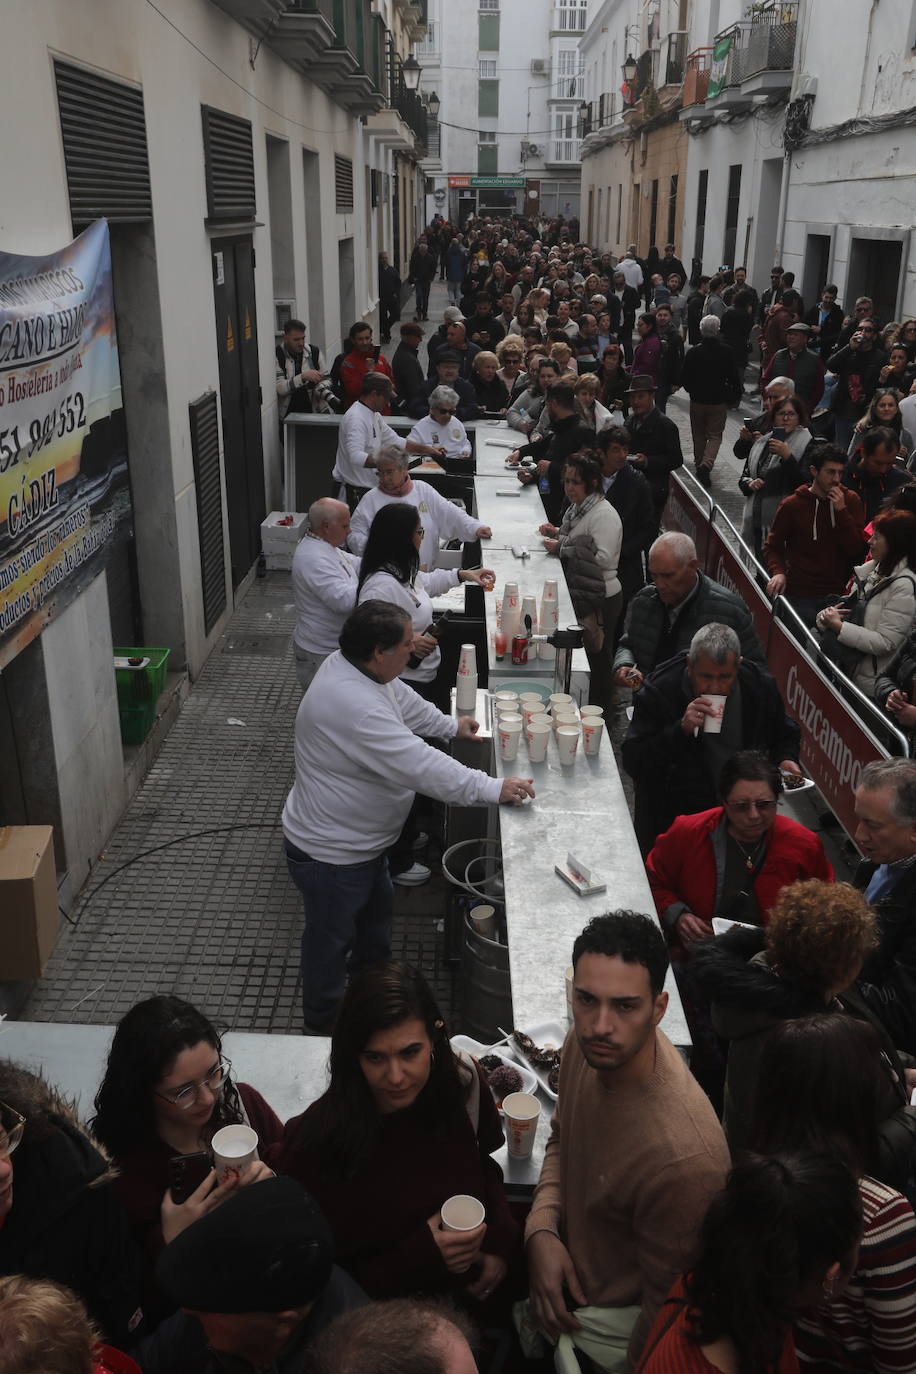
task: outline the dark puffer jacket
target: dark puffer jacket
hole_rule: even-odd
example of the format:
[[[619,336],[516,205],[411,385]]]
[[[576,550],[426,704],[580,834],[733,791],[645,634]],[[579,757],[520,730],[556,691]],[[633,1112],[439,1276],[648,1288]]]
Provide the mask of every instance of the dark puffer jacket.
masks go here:
[[[879,1094],[880,1165],[876,1173],[882,1182],[907,1193],[916,1163],[916,1108],[909,1108],[902,1063],[882,1023],[869,1010],[855,986],[845,991],[830,1008],[785,975],[778,977],[770,967],[764,949],[766,937],[764,931],[734,929],[725,935],[696,945],[691,965],[698,984],[712,1004],[712,1021],[717,1034],[729,1042],[723,1123],[733,1156],[745,1148],[752,1125],[755,1089],[767,1033],[782,1022],[832,1010],[870,1022],[878,1033],[891,1068]]]
[[[750,613],[739,597],[702,573],[698,573],[699,588],[677,619],[672,654],[687,649],[695,632],[709,623],[724,624],[735,630],[740,640],[742,657],[764,666],[766,662]],[[639,590],[630,603],[625,626],[614,659],[614,669],[633,664],[645,675],[659,665],[658,648],[667,624],[667,609],[653,584]]]
[[[567,539],[562,546],[561,558],[571,599],[577,616],[602,609],[605,597],[605,581],[604,572],[598,561],[595,540],[589,535]]]

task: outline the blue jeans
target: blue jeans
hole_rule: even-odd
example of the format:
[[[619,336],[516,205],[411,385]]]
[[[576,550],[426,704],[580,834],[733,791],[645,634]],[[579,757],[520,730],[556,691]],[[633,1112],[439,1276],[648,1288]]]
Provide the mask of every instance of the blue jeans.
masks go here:
[[[834,443],[846,453],[852,440],[855,429],[856,420],[854,417],[850,419],[838,416],[834,416]]]
[[[393,905],[393,889],[386,855],[356,865],[338,866],[314,860],[284,841],[289,874],[303,897],[305,921],[301,944],[302,1000],[304,1024],[319,1029],[329,1028],[344,992],[346,975],[390,959],[390,929]]]
[[[462,283],[463,279],[454,280],[450,278],[447,281],[447,287],[449,304],[455,306],[459,304],[462,294]]]

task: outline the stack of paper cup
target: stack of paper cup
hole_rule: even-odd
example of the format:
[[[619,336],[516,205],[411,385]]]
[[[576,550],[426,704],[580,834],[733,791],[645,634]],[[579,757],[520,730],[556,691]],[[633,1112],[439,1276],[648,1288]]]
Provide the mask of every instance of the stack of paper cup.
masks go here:
[[[565,708],[573,706],[573,699],[571,695],[566,693],[552,693],[549,698],[549,709],[554,715],[559,707]]]
[[[509,1156],[522,1159],[530,1157],[534,1146],[540,1112],[540,1104],[537,1098],[526,1092],[516,1092],[507,1095],[503,1100],[504,1128]]]
[[[456,683],[456,709],[460,711],[473,711],[476,705],[476,699],[478,678],[475,646],[471,644],[463,644],[461,648]]]
[[[516,636],[519,630],[521,605],[518,584],[514,582],[506,582],[504,589],[502,607],[502,629],[505,634],[510,645],[512,638]]]
[[[518,746],[522,731],[523,723],[521,715],[517,714],[501,714],[498,719],[498,735],[500,758],[504,761],[511,761],[516,758]]]
[[[557,585],[557,580],[549,579],[544,582],[542,593],[539,619],[540,633],[547,635],[552,633],[559,627],[559,611]],[[548,661],[554,661],[556,654],[556,649],[551,645],[541,643],[538,647],[538,657]]]
[[[574,764],[579,738],[579,729],[577,725],[561,725],[556,732],[556,739],[559,758],[561,765],[567,767]]]
[[[522,602],[520,618],[520,632],[527,633],[526,616],[530,617],[531,625],[531,633],[535,635],[538,631],[538,622],[536,600],[533,595],[525,595]]]
[[[494,693],[494,706],[498,706],[508,704],[514,708],[518,705],[519,699],[518,694],[510,690],[499,690]]]

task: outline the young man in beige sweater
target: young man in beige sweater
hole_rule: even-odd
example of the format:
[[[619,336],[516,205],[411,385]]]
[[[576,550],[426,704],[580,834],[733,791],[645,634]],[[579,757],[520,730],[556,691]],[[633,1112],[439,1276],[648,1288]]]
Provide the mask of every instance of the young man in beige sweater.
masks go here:
[[[571,1308],[615,1309],[604,1315],[622,1334],[601,1352],[585,1346],[603,1369],[624,1370],[635,1364],[655,1314],[679,1274],[690,1267],[709,1200],[724,1184],[730,1161],[724,1136],[711,1105],[674,1046],[658,1028],[668,1004],[664,984],[669,962],[665,942],[655,918],[628,911],[617,911],[592,919],[574,944],[573,1028],[564,1045],[557,1106],[540,1178],[526,1228],[532,1316],[551,1339],[581,1335],[581,1325]]]

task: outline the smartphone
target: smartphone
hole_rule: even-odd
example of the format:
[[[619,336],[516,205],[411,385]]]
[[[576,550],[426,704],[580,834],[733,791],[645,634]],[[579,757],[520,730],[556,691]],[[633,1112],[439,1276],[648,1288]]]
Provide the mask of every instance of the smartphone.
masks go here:
[[[784,441],[786,430],[781,426],[774,426],[771,431],[770,437],[779,441]]]
[[[204,1180],[213,1167],[213,1161],[208,1151],[202,1151],[191,1154],[170,1157],[168,1167],[169,1183],[172,1201],[177,1204],[185,1202]]]
[[[753,417],[746,416],[742,416],[741,419],[742,426],[750,430],[752,427],[754,422]]]

